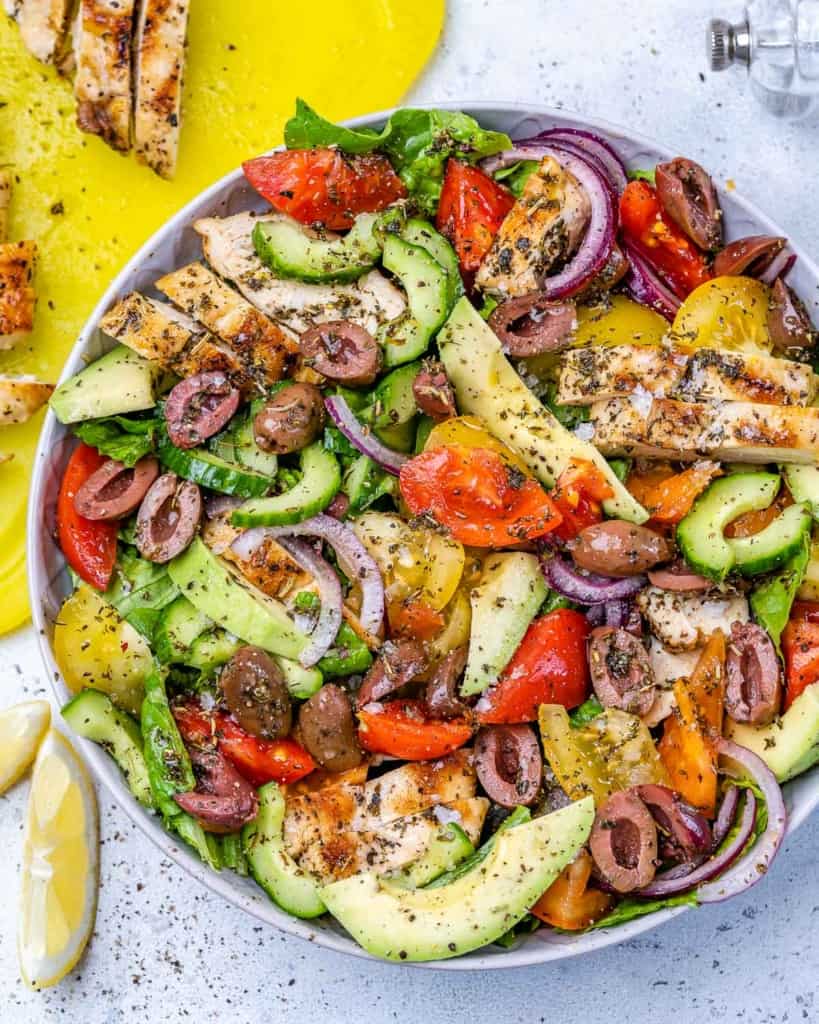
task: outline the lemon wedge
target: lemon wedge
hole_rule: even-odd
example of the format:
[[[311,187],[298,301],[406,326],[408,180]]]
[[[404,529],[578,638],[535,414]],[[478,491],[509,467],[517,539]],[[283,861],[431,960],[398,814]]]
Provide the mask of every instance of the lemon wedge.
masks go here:
[[[81,956],[92,931],[96,913],[99,856],[97,807],[93,785],[84,766],[66,739],[58,732],[50,730],[41,744],[33,768],[25,831],[18,929],[18,951],[21,974],[29,988],[40,989],[53,985],[71,971]]]
[[[0,795],[14,784],[30,766],[35,757],[38,747],[50,724],[50,706],[47,701],[37,700],[20,703],[0,711]]]

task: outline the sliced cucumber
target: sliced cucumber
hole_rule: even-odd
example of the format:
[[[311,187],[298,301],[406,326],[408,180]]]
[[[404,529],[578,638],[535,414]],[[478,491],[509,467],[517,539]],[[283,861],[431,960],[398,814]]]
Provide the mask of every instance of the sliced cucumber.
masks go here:
[[[780,478],[777,473],[753,472],[725,477],[715,480],[697,500],[692,509],[677,527],[677,542],[686,561],[694,571],[716,581],[723,581],[736,564],[736,551],[724,535],[725,527],[737,517],[748,512],[765,509],[774,501],[780,485]]]
[[[323,674],[318,668],[305,668],[295,661],[274,655],[274,659],[282,671],[287,688],[292,697],[302,700],[307,700],[317,692],[323,684]]]
[[[341,474],[338,462],[334,455],[326,450],[320,442],[315,442],[300,452],[301,479],[296,485],[283,493],[259,500],[246,502],[232,513],[231,520],[233,525],[245,527],[287,525],[298,523],[323,511],[331,501],[341,486]]]
[[[220,629],[202,634],[195,640],[183,660],[186,666],[197,669],[206,677],[211,676],[216,670],[229,661],[241,645],[241,641],[223,630]]]
[[[372,459],[365,455],[361,455],[351,465],[344,477],[343,489],[350,502],[348,514],[354,515],[363,511],[384,495],[395,495],[397,483],[396,478],[382,470]]]
[[[392,371],[381,380],[373,392],[372,425],[377,433],[392,428],[402,426],[412,421],[418,412],[413,387],[416,378],[421,369],[421,361],[413,361]]]
[[[449,308],[449,281],[447,272],[426,250],[389,234],[385,239],[382,261],[384,267],[397,276],[407,294],[409,308],[404,314],[379,328],[378,339],[383,346],[385,366],[390,367],[398,366],[418,358],[425,352],[433,336],[446,320]]]
[[[213,626],[213,621],[183,596],[179,596],[169,605],[162,610],[153,635],[155,653],[162,663],[183,662],[196,640],[204,633]]]
[[[448,279],[448,304],[450,310],[464,292],[463,282],[461,277],[458,258],[450,242],[427,222],[414,218],[408,221],[401,231],[401,237],[409,243],[425,249],[446,271]]]
[[[219,492],[245,498],[260,497],[270,491],[272,483],[270,477],[231,462],[204,448],[180,449],[173,445],[164,430],[159,435],[158,455],[163,466],[185,479]]]
[[[257,222],[252,233],[252,239],[257,255],[277,276],[298,279],[309,282],[340,282],[356,280],[371,269],[379,258],[381,247],[373,232],[378,216],[372,213],[363,213],[358,216],[349,232],[343,237],[322,237],[304,227],[294,220],[284,217]]]
[[[255,399],[245,413],[235,416],[224,430],[208,441],[208,450],[227,462],[238,466],[247,468],[256,473],[269,477],[271,481],[275,478],[278,468],[278,459],[275,454],[263,451],[256,443],[253,425],[255,416],[265,404],[265,399]]]
[[[124,775],[131,792],[140,803],[149,808],[154,806],[143,749],[143,742],[139,723],[129,715],[116,707],[107,695],[98,690],[88,689],[81,692],[63,707],[61,713],[64,719],[76,734],[102,745],[113,758]]]
[[[736,568],[744,575],[753,576],[772,571],[778,568],[801,549],[812,525],[812,515],[801,505],[795,504],[786,508],[777,518],[761,531],[749,537],[728,539],[728,543],[734,552]]]
[[[421,888],[455,867],[475,852],[475,847],[461,827],[454,823],[446,825],[433,837],[424,853],[416,860],[393,873],[382,877],[382,885],[389,885],[409,889]]]

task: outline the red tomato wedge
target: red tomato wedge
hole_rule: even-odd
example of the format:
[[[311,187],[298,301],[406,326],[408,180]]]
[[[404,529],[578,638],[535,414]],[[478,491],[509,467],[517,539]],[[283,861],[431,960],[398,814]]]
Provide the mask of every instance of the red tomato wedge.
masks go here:
[[[436,220],[437,229],[452,241],[464,273],[469,276],[475,272],[488,252],[503,221],[516,201],[513,194],[478,168],[451,158],[448,162]]]
[[[208,714],[195,705],[175,705],[173,715],[185,743],[206,744],[214,739],[219,750],[249,782],[257,786],[273,781],[282,784],[295,782],[309,774],[316,766],[310,754],[299,744],[291,739],[266,740],[254,736],[243,729],[228,715],[222,712]]]
[[[782,643],[786,669],[786,689],[783,710],[787,710],[798,696],[809,686],[819,681],[819,604],[807,602],[796,602],[793,606],[790,619],[783,632]]]
[[[593,463],[580,459],[572,459],[567,467],[560,475],[550,496],[563,517],[563,522],[555,529],[555,536],[565,541],[573,539],[586,527],[603,521],[602,502],[613,496],[613,490],[603,474]]]
[[[584,615],[575,610],[559,609],[533,620],[520,645],[498,681],[481,699],[478,706],[478,719],[483,724],[514,724],[537,720],[539,706],[544,703],[560,704],[569,709],[579,706],[589,696],[590,687],[586,648],[590,627]]]
[[[712,277],[707,258],[663,211],[653,186],[647,181],[640,180],[630,182],[622,194],[620,202],[621,231],[643,254],[668,282],[680,298],[684,298],[697,287]]]
[[[57,525],[59,545],[70,567],[86,582],[101,591],[106,590],[116,561],[118,524],[111,522],[95,521],[84,518],[75,509],[74,498],[81,485],[98,469],[109,460],[92,447],[81,443],[71,455],[61,483],[57,506]]]
[[[465,719],[435,720],[427,717],[423,702],[414,700],[396,700],[385,704],[369,705],[359,711],[359,741],[363,749],[373,753],[380,753],[408,760],[427,760],[442,757],[464,745],[472,736],[472,727]]]
[[[459,541],[472,547],[495,548],[542,536],[556,528],[561,522],[561,514],[539,483],[502,459],[494,450],[457,445],[446,445],[425,451],[406,462],[400,470],[400,487],[403,498],[413,515],[429,514]]]
[[[357,213],[381,211],[395,201],[406,196],[407,190],[386,157],[377,154],[346,156],[336,149],[320,148],[308,150],[290,150],[259,157],[243,163],[243,171],[248,181],[276,210],[289,215],[304,224],[322,223],[331,230],[341,231],[351,228]]]

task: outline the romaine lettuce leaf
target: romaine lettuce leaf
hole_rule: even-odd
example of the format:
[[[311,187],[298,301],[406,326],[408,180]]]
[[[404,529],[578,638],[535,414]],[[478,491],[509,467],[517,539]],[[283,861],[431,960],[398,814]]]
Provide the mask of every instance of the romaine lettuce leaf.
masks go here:
[[[89,420],[72,425],[72,430],[81,441],[95,448],[103,455],[121,462],[129,468],[154,450],[157,423],[154,418],[138,418],[118,415],[99,419]]]
[[[797,592],[804,578],[810,556],[810,540],[806,537],[800,550],[776,573],[755,588],[750,597],[750,605],[756,620],[768,633],[779,653],[781,635],[789,619],[791,608]]]

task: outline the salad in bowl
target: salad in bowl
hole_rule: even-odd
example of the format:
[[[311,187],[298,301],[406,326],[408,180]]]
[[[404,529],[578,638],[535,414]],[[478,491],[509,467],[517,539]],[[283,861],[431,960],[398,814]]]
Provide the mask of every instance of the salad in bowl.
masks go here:
[[[632,167],[609,138],[565,123],[516,141],[456,110],[397,110],[380,130],[334,126],[301,102],[286,129],[287,148],[246,162],[243,176],[257,198],[238,211],[192,217],[181,259],[110,302],[97,324],[108,350],[57,388],[50,409],[75,439],[61,465],[54,531],[72,580],[49,637],[63,681],[74,694],[62,714],[75,733],[104,746],[135,799],[214,871],[247,876],[280,909],[303,920],[332,918],[369,954],[403,962],[440,961],[487,947],[612,927],[664,908],[720,901],[757,883],[777,855],[788,821],[781,786],[819,761],[819,553],[811,542],[819,505],[819,416],[812,316],[791,284],[796,257],[784,236],[731,236],[709,173],[686,157]]]

